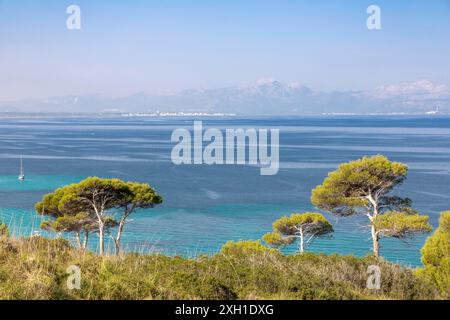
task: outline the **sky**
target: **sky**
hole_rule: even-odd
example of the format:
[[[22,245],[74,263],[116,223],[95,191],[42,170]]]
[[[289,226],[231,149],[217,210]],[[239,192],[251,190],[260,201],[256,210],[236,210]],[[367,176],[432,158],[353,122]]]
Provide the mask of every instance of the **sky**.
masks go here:
[[[76,94],[100,94],[110,96],[123,96],[139,92],[154,94],[174,92],[191,88],[214,88],[250,84],[261,78],[272,78],[285,82],[298,82],[315,90],[329,91],[340,90],[365,90],[388,84],[425,79],[450,86],[450,0],[419,1],[415,0],[353,0],[291,1],[283,0],[191,0],[140,1],[60,0],[0,0],[0,101],[4,101]],[[381,30],[367,30],[367,6],[377,4],[381,9]],[[81,8],[81,30],[67,30],[67,7],[74,4]]]

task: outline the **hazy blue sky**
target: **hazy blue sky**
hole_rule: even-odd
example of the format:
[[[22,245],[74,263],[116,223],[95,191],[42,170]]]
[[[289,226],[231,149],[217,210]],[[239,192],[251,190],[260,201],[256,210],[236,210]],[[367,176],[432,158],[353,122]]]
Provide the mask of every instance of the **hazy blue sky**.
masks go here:
[[[0,100],[72,94],[97,93],[117,96],[142,91],[150,93],[181,90],[187,88],[207,88],[249,84],[260,78],[271,77],[285,82],[297,81],[316,90],[333,90],[366,89],[385,84],[423,79],[450,85],[450,0],[418,1],[343,0],[339,1],[228,0],[188,1],[106,1],[94,0],[50,1],[0,0]],[[71,4],[80,5],[82,12],[82,30],[69,32],[66,27],[66,7]],[[375,3],[382,8],[382,31],[370,31],[366,28],[367,6]]]

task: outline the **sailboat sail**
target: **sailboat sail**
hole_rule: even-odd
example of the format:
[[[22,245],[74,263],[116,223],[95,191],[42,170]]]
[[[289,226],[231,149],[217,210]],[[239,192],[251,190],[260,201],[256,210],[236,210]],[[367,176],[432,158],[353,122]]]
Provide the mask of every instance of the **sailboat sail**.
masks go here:
[[[22,155],[20,158],[20,173],[18,177],[19,180],[24,180],[25,178],[23,166],[23,164]]]

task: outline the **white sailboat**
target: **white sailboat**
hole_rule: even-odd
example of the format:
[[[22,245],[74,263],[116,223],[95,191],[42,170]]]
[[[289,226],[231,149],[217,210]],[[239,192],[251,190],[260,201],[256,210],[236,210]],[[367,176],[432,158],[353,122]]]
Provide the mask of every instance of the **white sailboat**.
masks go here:
[[[18,180],[22,180],[21,181],[25,180],[25,177],[23,167],[23,163],[22,156],[21,154],[20,161],[20,173],[18,177]]]

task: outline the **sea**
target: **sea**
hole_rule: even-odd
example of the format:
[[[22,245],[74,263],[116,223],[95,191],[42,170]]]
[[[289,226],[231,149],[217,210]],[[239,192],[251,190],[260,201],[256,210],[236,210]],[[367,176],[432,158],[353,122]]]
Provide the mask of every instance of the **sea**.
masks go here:
[[[437,226],[440,212],[450,209],[450,117],[432,115],[428,116],[321,116],[299,117],[142,117],[102,116],[4,117],[0,119],[0,220],[7,224],[15,238],[37,235],[52,237],[62,236],[40,230],[40,224],[45,218],[35,213],[34,206],[44,195],[61,186],[79,181],[89,176],[116,177],[124,180],[150,183],[164,198],[164,204],[151,209],[144,209],[134,213],[125,227],[123,245],[126,251],[144,253],[154,252],[189,257],[215,254],[226,241],[257,240],[271,230],[273,221],[285,215],[316,210],[310,202],[311,190],[341,163],[376,154],[382,154],[409,165],[408,180],[394,192],[412,199],[414,208],[429,216],[433,227]],[[257,165],[174,165],[171,160],[171,153],[175,143],[171,141],[172,132],[179,128],[193,129],[194,120],[202,120],[204,128],[280,129],[280,169],[277,175],[262,176]],[[365,216],[335,217],[324,213],[334,226],[335,233],[329,238],[317,239],[307,248],[310,252],[363,256],[371,252],[371,241]],[[390,261],[413,267],[421,266],[420,251],[428,235],[419,235],[410,239],[398,239],[382,238],[381,243],[381,255]],[[26,180],[19,182],[20,156],[22,156]],[[284,249],[285,254],[294,253],[298,248],[294,245]],[[93,237],[90,249],[96,250],[97,242]],[[107,247],[112,249],[112,243],[108,242]]]

